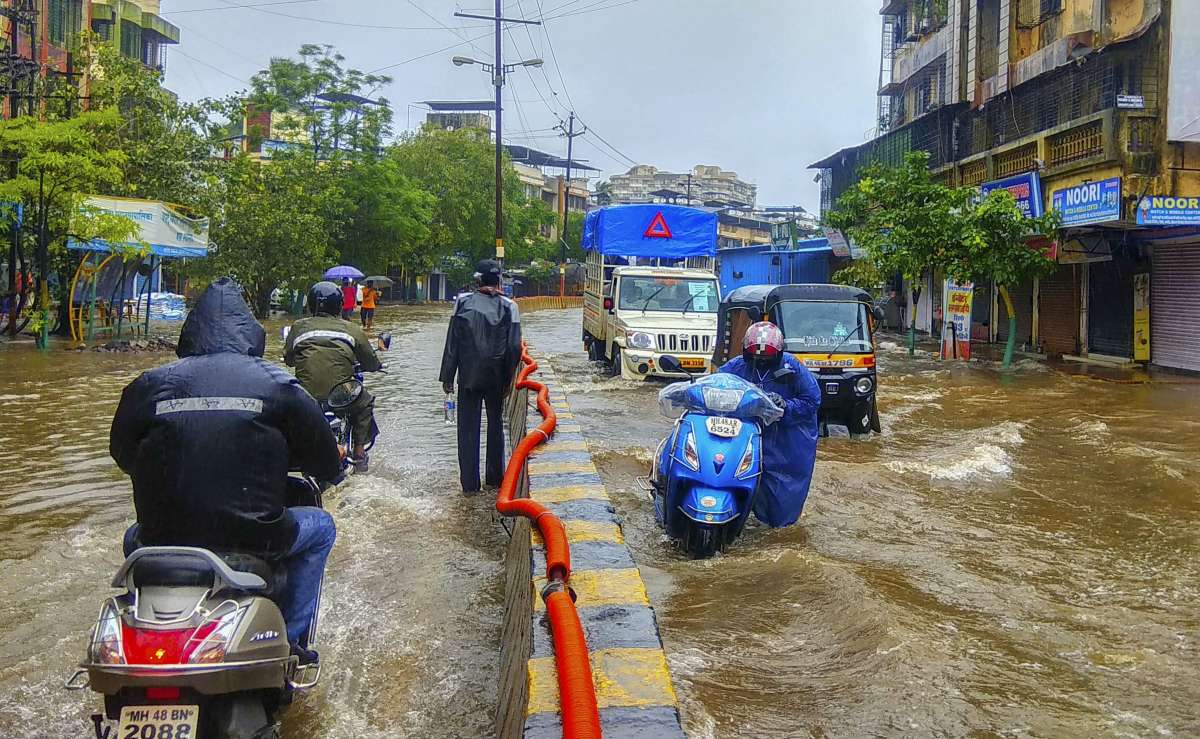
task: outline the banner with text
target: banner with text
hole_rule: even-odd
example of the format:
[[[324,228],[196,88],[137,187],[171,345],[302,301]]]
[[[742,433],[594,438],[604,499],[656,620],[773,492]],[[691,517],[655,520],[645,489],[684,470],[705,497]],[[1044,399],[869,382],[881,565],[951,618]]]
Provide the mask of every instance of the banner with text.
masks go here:
[[[971,321],[973,297],[973,283],[956,284],[952,281],[946,280],[943,304],[945,306],[941,350],[941,358],[946,359],[969,360],[971,348]]]

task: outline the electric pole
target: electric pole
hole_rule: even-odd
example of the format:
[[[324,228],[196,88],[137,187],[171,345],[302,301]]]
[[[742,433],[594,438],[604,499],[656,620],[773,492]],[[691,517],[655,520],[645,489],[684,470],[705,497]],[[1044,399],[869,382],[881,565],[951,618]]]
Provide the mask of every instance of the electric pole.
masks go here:
[[[576,114],[571,110],[568,126],[565,130],[561,124],[556,127],[562,131],[568,140],[565,182],[565,188],[563,196],[561,229],[559,234],[560,242],[560,297],[565,297],[565,279],[567,258],[566,254],[567,246],[567,230],[569,219],[569,205],[570,197],[573,150],[573,141],[575,137],[583,135],[587,130],[586,126],[579,132],[575,131]]]
[[[528,25],[542,25],[539,21],[503,18],[502,0],[495,0],[495,15],[491,17],[487,16],[458,12],[453,15],[457,17],[494,21],[495,31],[495,55],[493,63],[489,64],[463,57],[454,57],[453,62],[459,66],[466,64],[480,64],[487,71],[492,71],[495,102],[495,251],[497,259],[502,262],[505,256],[504,239],[505,235],[503,209],[503,152],[502,97],[506,73],[522,66],[541,67],[542,59],[529,60],[514,64],[505,64],[503,60],[503,48],[502,35],[504,23],[518,23]]]

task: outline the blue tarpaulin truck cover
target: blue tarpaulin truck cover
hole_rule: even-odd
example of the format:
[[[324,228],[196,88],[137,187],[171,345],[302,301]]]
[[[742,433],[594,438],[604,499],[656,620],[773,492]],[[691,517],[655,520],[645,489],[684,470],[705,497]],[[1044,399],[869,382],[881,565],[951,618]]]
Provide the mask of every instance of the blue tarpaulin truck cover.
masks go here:
[[[589,212],[585,219],[582,243],[585,250],[595,250],[606,256],[678,259],[693,257],[715,257],[717,242],[717,217],[715,213],[683,206],[660,204],[630,204],[603,207]]]

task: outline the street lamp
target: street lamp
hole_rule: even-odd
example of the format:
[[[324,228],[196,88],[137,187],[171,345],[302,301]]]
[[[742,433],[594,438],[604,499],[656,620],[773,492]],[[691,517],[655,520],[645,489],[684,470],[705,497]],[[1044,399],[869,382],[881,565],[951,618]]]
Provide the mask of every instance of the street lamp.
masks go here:
[[[505,83],[505,75],[521,67],[530,68],[543,67],[544,61],[540,58],[530,59],[515,63],[499,65],[461,56],[454,56],[451,61],[456,66],[478,65],[486,72],[492,75],[495,92],[495,126],[496,130],[495,173],[495,223],[496,255],[499,260],[504,259],[503,181],[502,104],[502,89]],[[501,58],[500,34],[497,29],[497,59]]]

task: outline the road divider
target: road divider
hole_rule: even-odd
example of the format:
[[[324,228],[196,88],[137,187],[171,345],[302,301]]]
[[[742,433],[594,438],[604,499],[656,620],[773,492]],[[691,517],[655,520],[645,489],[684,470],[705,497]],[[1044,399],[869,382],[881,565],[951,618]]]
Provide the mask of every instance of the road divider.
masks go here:
[[[502,646],[502,671],[497,734],[503,738],[546,739],[559,736],[579,736],[581,717],[595,710],[604,738],[647,737],[683,738],[678,707],[656,621],[645,588],[614,511],[565,396],[551,388],[557,385],[551,369],[540,369],[528,355],[509,408],[510,436],[516,443],[505,480],[513,479],[512,495],[528,496],[524,509],[537,512],[534,527],[524,518],[514,525],[506,565],[506,608]],[[544,420],[526,436],[529,393],[536,393],[536,406]],[[564,581],[557,537],[561,530],[569,550]],[[578,643],[584,643],[586,661],[573,656],[564,661]],[[541,526],[552,517],[559,525]],[[518,496],[506,506],[523,503]]]

